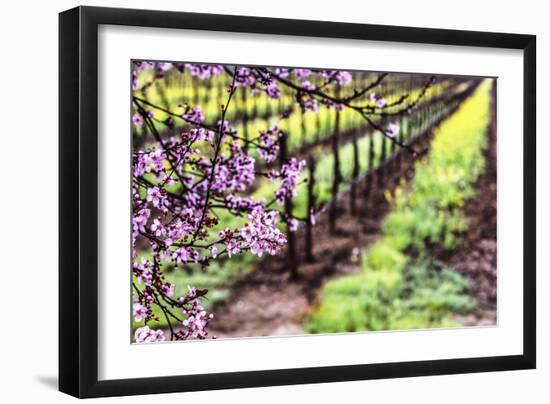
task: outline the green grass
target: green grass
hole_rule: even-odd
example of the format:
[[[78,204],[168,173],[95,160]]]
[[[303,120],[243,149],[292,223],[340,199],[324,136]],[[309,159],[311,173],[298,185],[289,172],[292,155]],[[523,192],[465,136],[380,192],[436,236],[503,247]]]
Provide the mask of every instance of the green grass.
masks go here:
[[[427,254],[427,245],[437,245],[449,249],[456,247],[457,237],[468,228],[462,209],[464,202],[474,194],[474,182],[484,168],[483,150],[490,113],[489,109],[491,81],[487,80],[476,91],[456,112],[439,127],[432,142],[430,155],[427,161],[417,163],[415,177],[406,193],[399,189],[393,197],[394,208],[387,218],[383,230],[383,236],[363,256],[359,273],[327,282],[322,291],[319,305],[306,320],[305,329],[312,333],[322,333],[376,330],[410,329],[457,326],[452,315],[470,311],[475,307],[466,280],[450,268],[445,268],[434,264]]]
[[[447,268],[439,268],[427,261],[410,263],[396,250],[387,249],[383,254],[389,254],[388,262],[398,257],[397,263],[376,269],[364,262],[360,274],[344,277],[327,283],[324,289],[320,306],[307,320],[305,326],[306,330],[312,333],[349,332],[369,330],[389,330],[453,326],[452,313],[466,313],[474,307],[473,301],[468,295],[468,286],[465,280],[452,270]]]

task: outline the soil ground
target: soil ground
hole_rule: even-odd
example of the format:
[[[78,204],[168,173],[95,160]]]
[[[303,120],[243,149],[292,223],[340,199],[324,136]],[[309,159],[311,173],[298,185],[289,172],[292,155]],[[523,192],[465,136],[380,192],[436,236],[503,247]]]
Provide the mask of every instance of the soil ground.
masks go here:
[[[465,214],[468,220],[469,227],[459,249],[440,258],[446,263],[469,279],[473,294],[478,304],[477,310],[470,315],[458,317],[456,319],[465,325],[496,325],[497,285],[497,154],[496,122],[493,108],[493,118],[488,130],[488,145],[484,152],[486,161],[485,171],[478,179],[476,183],[476,196],[465,203]]]

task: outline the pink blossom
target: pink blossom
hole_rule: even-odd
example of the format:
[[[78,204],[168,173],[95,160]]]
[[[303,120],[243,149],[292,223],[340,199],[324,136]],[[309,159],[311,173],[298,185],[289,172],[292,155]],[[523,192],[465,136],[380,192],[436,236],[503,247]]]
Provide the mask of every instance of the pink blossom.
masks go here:
[[[342,85],[349,84],[352,80],[352,75],[347,71],[340,71],[336,74],[336,78],[335,78],[338,83]]]
[[[132,225],[134,237],[140,232],[145,232],[145,227],[149,218],[151,213],[150,209],[146,208],[143,208],[134,213],[134,214],[132,218]]]
[[[164,197],[162,192],[158,187],[154,186],[154,187],[148,189],[147,194],[147,201],[152,202],[153,206],[159,208],[163,205]]]
[[[379,98],[376,102],[376,104],[378,108],[382,108],[386,106],[387,104],[387,103],[386,99],[382,97],[383,98]]]
[[[279,150],[278,138],[282,136],[283,134],[277,126],[272,126],[268,131],[262,132],[258,138],[258,143],[260,146],[258,149],[261,158],[268,162],[272,162],[277,158]]]
[[[172,297],[174,294],[175,289],[175,285],[170,283],[163,283],[160,288],[163,294],[169,297]]]
[[[280,176],[282,180],[281,187],[277,190],[275,195],[277,201],[281,206],[287,198],[291,198],[297,194],[296,188],[299,176],[301,172],[304,168],[306,164],[304,160],[298,162],[295,158],[291,158],[288,163],[283,164],[280,172]]]
[[[137,113],[132,116],[132,121],[135,126],[142,126],[144,122],[142,116],[138,114]]]
[[[239,242],[234,239],[230,239],[227,244],[226,249],[229,257],[233,256],[231,255],[239,254],[241,250],[241,247]]]
[[[199,124],[203,122],[205,118],[203,111],[201,106],[193,106],[189,111],[182,115],[182,116],[185,120],[190,122]]]
[[[297,78],[301,80],[311,75],[312,73],[313,72],[309,69],[294,69],[294,73],[296,77]]]
[[[223,70],[223,65],[195,64],[185,64],[185,68],[189,70],[192,76],[200,77],[198,78],[203,79],[207,79],[220,74]]]
[[[215,244],[210,247],[210,249],[212,258],[216,258],[218,254],[218,249],[216,245]]]
[[[172,63],[164,62],[160,62],[162,63],[158,63],[158,67],[161,71],[165,72],[173,68],[173,64]]]
[[[166,234],[166,230],[163,225],[158,218],[155,218],[152,223],[150,227],[151,230],[154,235],[158,237],[164,236]]]
[[[400,129],[399,125],[392,123],[390,124],[389,124],[386,130],[386,134],[391,138],[395,138],[399,133]]]
[[[280,90],[275,82],[273,82],[266,87],[266,92],[269,97],[273,99],[279,99],[281,95],[281,91]]]
[[[327,70],[325,70],[320,74],[329,82],[335,81],[339,84],[344,85],[350,83],[352,80],[352,76],[349,72],[345,71]]]
[[[142,258],[141,263],[134,263],[133,268],[133,272],[135,273],[138,283],[144,283],[147,285],[151,285],[153,277],[152,265],[151,261]]]
[[[152,167],[155,171],[159,172],[163,170],[164,170],[164,157],[165,159],[164,152],[161,150],[157,150],[149,154],[148,162]]]
[[[142,343],[161,342],[165,340],[164,332],[158,328],[158,330],[150,329],[148,325],[143,327],[139,328],[135,331],[135,339],[136,343]]]
[[[139,177],[141,177],[148,171],[147,160],[144,154],[142,153],[138,153],[138,154],[134,156],[133,168],[133,172],[134,176]]]
[[[278,212],[272,211],[266,213],[262,206],[257,206],[248,217],[250,220],[242,230],[241,233],[244,240],[244,244],[249,247],[252,253],[261,257],[265,251],[271,255],[275,255],[281,246],[285,244],[286,240],[285,236],[276,226],[278,216]]]
[[[133,314],[136,321],[140,321],[146,319],[149,314],[149,308],[146,306],[142,305],[139,301],[135,301],[133,304]]]
[[[184,328],[183,333],[183,339],[193,338],[204,339],[207,334],[207,326],[209,322],[213,317],[213,314],[207,313],[197,299],[192,301],[191,308],[183,310],[183,314],[189,316],[181,322]]]
[[[310,210],[309,220],[310,220],[311,225],[315,225],[316,223],[316,217],[315,213],[312,208],[312,210]]]
[[[317,112],[318,110],[318,103],[317,99],[314,98],[309,96],[304,96],[299,99],[299,102],[301,107],[304,111],[308,111]]]
[[[235,78],[237,87],[238,86],[245,86],[250,87],[254,85],[256,80],[252,73],[251,69],[247,67],[238,67],[236,70]]]
[[[298,228],[298,220],[294,218],[290,218],[289,220],[288,218],[288,229],[293,232],[297,230]]]
[[[315,85],[314,85],[310,82],[311,81],[306,80],[302,81],[302,87],[308,90],[313,90],[315,89]]]
[[[289,73],[289,69],[287,68],[276,68],[275,70],[275,74],[282,78],[288,77]]]
[[[176,262],[181,263],[187,263],[191,258],[191,253],[189,248],[187,247],[179,247],[172,255]]]

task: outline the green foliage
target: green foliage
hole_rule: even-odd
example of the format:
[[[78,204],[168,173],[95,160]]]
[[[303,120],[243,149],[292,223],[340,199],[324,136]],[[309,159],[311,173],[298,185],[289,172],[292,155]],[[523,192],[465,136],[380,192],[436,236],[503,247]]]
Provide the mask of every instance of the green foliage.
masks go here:
[[[474,308],[474,302],[468,294],[468,283],[452,269],[435,267],[427,261],[417,262],[399,269],[387,267],[383,269],[373,269],[366,260],[359,274],[348,276],[329,282],[323,290],[323,298],[319,307],[306,321],[305,328],[312,333],[361,331],[368,330],[388,330],[410,328],[446,327],[455,326],[451,316],[455,313],[465,313]],[[390,261],[399,253],[388,248],[386,252]],[[402,256],[399,261],[403,263],[406,258]]]
[[[462,209],[465,201],[474,194],[473,184],[485,166],[482,151],[485,141],[485,134],[489,119],[489,99],[490,81],[486,81],[459,109],[456,113],[439,127],[433,140],[429,160],[417,163],[415,176],[407,193],[399,189],[390,197],[395,207],[385,220],[383,237],[363,256],[359,273],[330,281],[323,287],[319,305],[306,321],[305,328],[312,333],[346,332],[368,330],[385,330],[456,326],[452,315],[470,311],[476,306],[469,294],[469,285],[463,277],[450,268],[442,268],[427,258],[427,245],[438,245],[447,249],[454,248],[459,234],[468,228]]]
[[[387,243],[383,240],[374,244],[370,250],[368,255],[363,255],[362,266],[374,271],[381,270],[379,271],[390,270],[399,270],[407,263],[407,258],[397,249],[389,243]]]

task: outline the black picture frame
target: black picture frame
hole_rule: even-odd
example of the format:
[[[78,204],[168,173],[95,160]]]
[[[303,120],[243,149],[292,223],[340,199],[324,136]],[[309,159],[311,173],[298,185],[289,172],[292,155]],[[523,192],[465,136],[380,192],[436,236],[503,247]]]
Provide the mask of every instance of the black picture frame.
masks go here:
[[[536,37],[532,35],[480,32],[299,20],[144,10],[78,7],[59,14],[59,218],[59,390],[77,397],[96,397],[313,383],[524,369],[533,369],[536,365],[536,220],[535,216],[536,78]],[[523,162],[524,243],[523,274],[523,353],[519,355],[356,365],[272,370],[99,381],[98,376],[98,143],[97,135],[98,127],[98,28],[100,24],[235,32],[399,42],[517,49],[522,50],[524,63],[523,126],[524,155]]]

